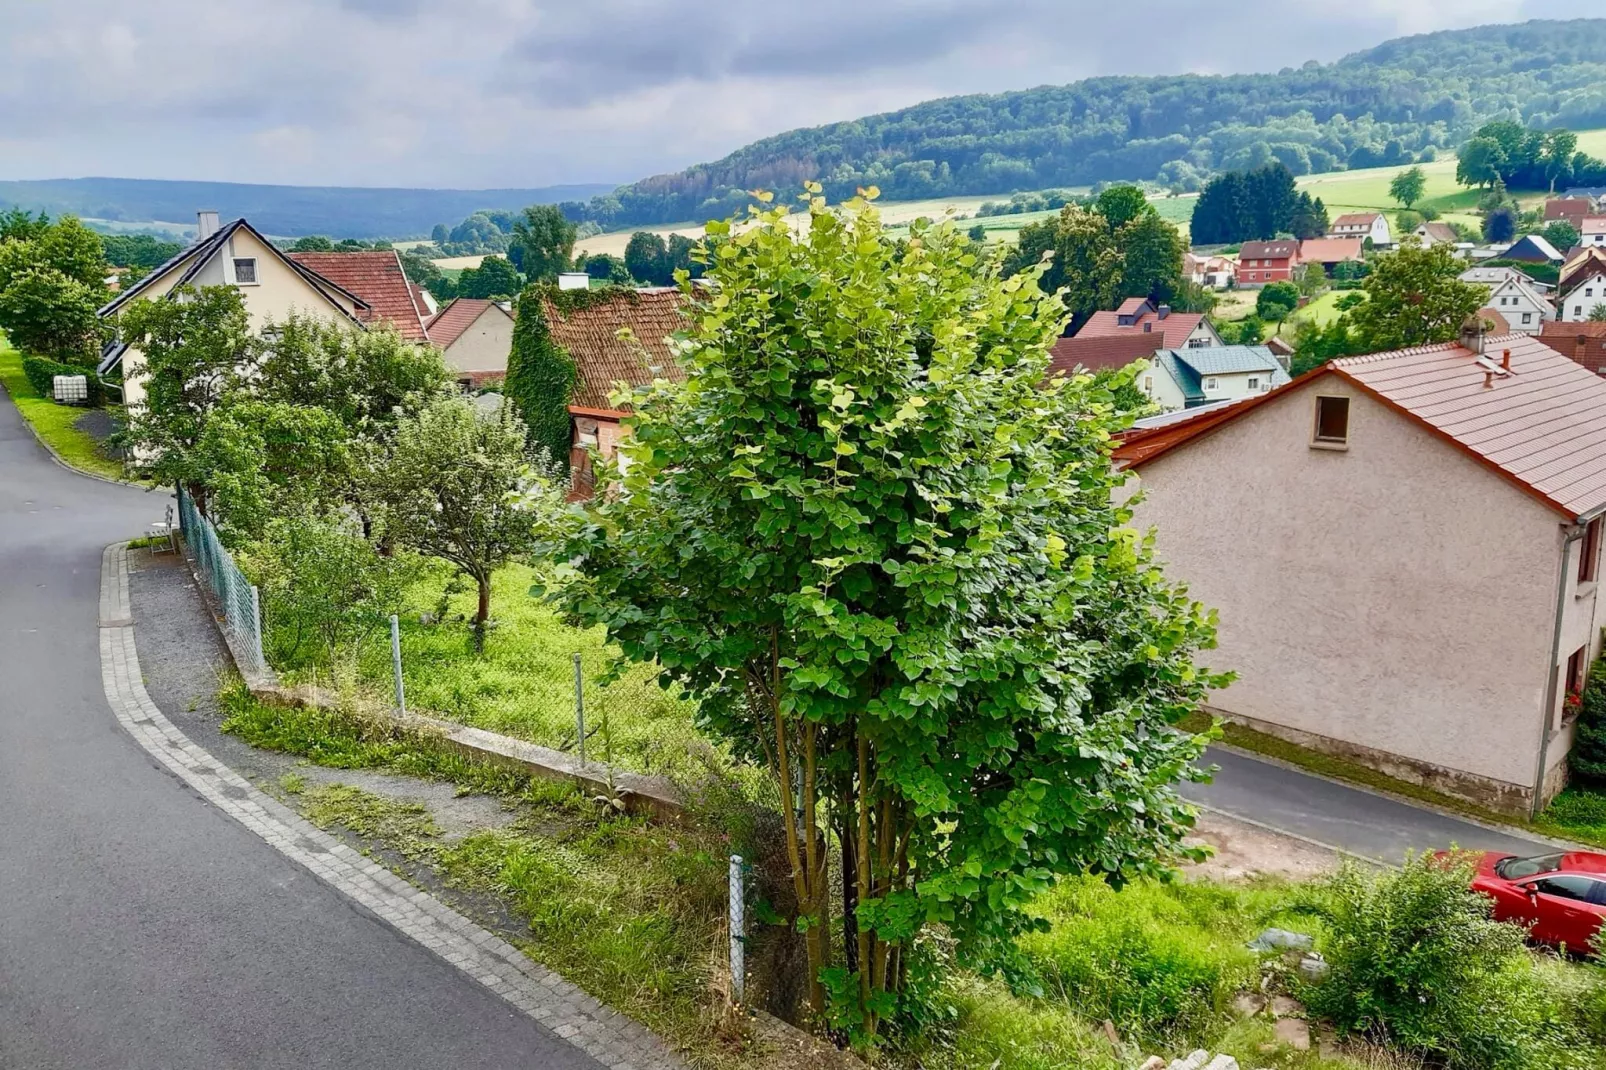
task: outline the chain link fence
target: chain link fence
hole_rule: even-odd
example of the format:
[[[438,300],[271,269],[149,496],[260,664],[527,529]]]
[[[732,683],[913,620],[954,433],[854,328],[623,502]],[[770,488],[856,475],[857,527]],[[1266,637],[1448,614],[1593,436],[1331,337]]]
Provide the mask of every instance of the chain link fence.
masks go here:
[[[191,497],[181,488],[177,491],[179,520],[184,541],[195,561],[199,572],[222,609],[224,631],[243,673],[266,674],[269,668],[263,653],[263,633],[259,593],[240,570],[219,538],[214,526],[197,508]]]

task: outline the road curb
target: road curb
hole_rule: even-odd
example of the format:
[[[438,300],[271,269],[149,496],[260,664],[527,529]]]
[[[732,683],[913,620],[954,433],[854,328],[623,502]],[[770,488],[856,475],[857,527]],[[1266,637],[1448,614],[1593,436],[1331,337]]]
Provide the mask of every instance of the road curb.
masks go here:
[[[138,659],[129,591],[126,543],[115,543],[103,552],[99,617],[101,669],[106,698],[119,723],[151,757],[216,808],[236,820],[330,887],[404,936],[418,942],[556,1035],[612,1070],[687,1070],[687,1065],[654,1034],[533,961],[514,946],[319,828],[261,791],[192,741],[163,714],[145,690]]]

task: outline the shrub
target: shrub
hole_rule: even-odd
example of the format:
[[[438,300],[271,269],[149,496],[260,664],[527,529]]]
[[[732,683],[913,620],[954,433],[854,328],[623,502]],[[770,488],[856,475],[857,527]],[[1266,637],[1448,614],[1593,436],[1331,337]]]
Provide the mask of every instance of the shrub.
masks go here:
[[[54,377],[58,375],[85,375],[88,386],[90,404],[99,405],[103,399],[103,389],[93,369],[76,365],[64,364],[44,357],[27,356],[22,359],[23,372],[31,386],[44,398],[54,399]]]
[[[1307,902],[1328,928],[1323,949],[1332,971],[1308,993],[1308,1006],[1346,1032],[1356,1032],[1464,1070],[1550,1070],[1597,1065],[1580,1030],[1526,950],[1523,929],[1491,919],[1489,900],[1469,889],[1472,863],[1464,858],[1446,862],[1426,855],[1411,859],[1401,869],[1373,873],[1350,865],[1314,888]]]
[[[1089,877],[1062,881],[1041,903],[1053,926],[1049,932],[1024,936],[1020,943],[1031,964],[1041,972],[1045,988],[1088,1019],[1110,1018],[1122,1034],[1147,1039],[1198,1040],[1225,1009],[1233,994],[1257,980],[1257,957],[1244,946],[1245,939],[1273,906],[1269,896],[1255,894],[1208,884],[1137,882],[1117,891],[1102,880]]]
[[[1594,665],[1581,699],[1581,708],[1575,724],[1573,745],[1568,757],[1570,769],[1574,778],[1581,783],[1596,786],[1606,786],[1606,659],[1602,659]]]

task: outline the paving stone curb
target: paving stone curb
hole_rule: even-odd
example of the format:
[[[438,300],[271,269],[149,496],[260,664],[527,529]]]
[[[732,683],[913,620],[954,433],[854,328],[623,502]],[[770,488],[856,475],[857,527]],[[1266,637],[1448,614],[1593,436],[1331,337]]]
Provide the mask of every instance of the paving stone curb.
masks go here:
[[[213,805],[253,831],[287,857],[406,936],[417,941],[545,1027],[612,1070],[686,1070],[687,1064],[644,1026],[603,1005],[556,974],[535,963],[509,943],[317,827],[262,792],[190,740],[164,716],[144,688],[135,644],[129,590],[126,542],[109,546],[103,554],[100,608],[100,649],[103,684],[108,702],[122,727],[156,760]]]

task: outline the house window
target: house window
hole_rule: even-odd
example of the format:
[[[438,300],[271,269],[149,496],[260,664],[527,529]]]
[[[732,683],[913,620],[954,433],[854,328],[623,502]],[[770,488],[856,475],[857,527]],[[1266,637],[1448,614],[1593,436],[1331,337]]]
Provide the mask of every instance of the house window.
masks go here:
[[[1597,517],[1586,525],[1581,545],[1578,573],[1578,583],[1588,583],[1597,580],[1603,518]]]
[[[1587,654],[1587,647],[1580,647],[1570,655],[1566,667],[1564,682],[1565,693],[1562,704],[1562,718],[1563,724],[1571,723],[1577,716],[1581,709],[1581,697],[1587,682],[1588,661]]]
[[[1255,390],[1259,388],[1259,378],[1252,376],[1247,378],[1247,388],[1251,390]]]
[[[460,378],[456,381],[460,390],[464,393],[471,393],[473,389],[473,382],[472,378]]]
[[[1316,401],[1314,440],[1315,444],[1327,446],[1347,446],[1349,404],[1350,398],[1341,396],[1317,396]]]
[[[1218,380],[1212,377],[1211,378],[1207,378],[1204,385],[1206,390],[1214,390],[1218,388]]]
[[[233,258],[233,264],[236,284],[254,285],[258,283],[256,268],[256,258]]]
[[[1522,315],[1522,323],[1525,325],[1531,324],[1532,313],[1524,312]]]
[[[1146,394],[1153,394],[1153,377],[1146,375],[1143,380],[1143,389]]]

